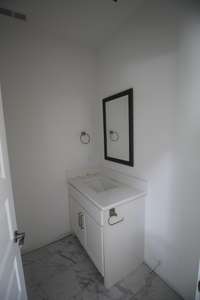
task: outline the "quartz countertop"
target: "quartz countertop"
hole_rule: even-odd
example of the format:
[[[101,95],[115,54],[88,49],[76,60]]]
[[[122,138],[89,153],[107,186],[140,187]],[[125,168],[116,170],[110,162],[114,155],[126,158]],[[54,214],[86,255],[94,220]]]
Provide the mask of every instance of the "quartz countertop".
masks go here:
[[[100,209],[102,210],[106,210],[111,208],[114,206],[118,206],[130,201],[132,201],[138,198],[142,197],[146,195],[146,191],[143,191],[128,185],[128,184],[123,183],[115,180],[109,177],[107,177],[99,175],[92,175],[90,176],[78,177],[70,179],[68,182],[71,186],[77,190],[83,195],[88,198],[91,202]],[[111,181],[116,185],[114,188],[105,190],[101,192],[97,192],[87,184],[87,180],[94,180],[92,179],[99,180],[97,179],[101,177],[102,179],[102,177],[109,181]]]

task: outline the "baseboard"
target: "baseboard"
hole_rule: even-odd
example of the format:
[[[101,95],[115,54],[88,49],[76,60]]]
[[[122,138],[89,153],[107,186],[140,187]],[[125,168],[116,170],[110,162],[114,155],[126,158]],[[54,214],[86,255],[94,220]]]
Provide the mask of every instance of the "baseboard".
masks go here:
[[[35,247],[35,248],[23,250],[23,247],[21,250],[22,255],[25,255],[31,252],[36,251],[39,249],[40,249],[56,242],[72,234],[72,231],[68,231],[70,232],[66,232],[60,235],[55,238],[54,239],[54,240],[48,243],[41,244]]]

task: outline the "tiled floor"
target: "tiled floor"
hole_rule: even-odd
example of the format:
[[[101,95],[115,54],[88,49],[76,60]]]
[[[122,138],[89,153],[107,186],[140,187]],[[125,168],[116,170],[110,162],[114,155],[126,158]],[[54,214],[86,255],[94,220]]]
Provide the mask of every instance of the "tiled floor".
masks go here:
[[[182,299],[163,282],[156,274],[151,272],[149,268],[143,264],[134,272],[108,290],[104,287],[102,278],[88,257],[86,253],[74,236],[68,237],[32,252],[23,256],[23,262],[27,287],[29,300],[117,300],[180,300]]]

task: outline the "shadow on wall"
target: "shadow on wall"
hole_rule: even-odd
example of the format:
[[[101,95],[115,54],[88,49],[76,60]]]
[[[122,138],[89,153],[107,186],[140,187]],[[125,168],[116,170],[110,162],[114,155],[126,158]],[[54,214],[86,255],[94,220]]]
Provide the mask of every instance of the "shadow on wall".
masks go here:
[[[121,32],[118,32],[108,44],[102,49],[101,54],[106,51],[107,55],[107,61],[109,61],[109,56],[112,55],[112,59],[114,60],[119,64],[126,69],[132,60],[133,61],[139,64],[151,59],[156,58],[167,53],[172,52],[177,49],[178,41],[177,36],[180,31],[183,16],[183,12],[178,4],[179,1],[155,0],[144,2],[144,5],[139,6],[137,10]]]

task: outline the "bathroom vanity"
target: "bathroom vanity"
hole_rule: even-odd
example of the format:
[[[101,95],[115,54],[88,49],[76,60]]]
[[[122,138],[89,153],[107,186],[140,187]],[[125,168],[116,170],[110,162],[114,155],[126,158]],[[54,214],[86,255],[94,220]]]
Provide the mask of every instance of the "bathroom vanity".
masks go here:
[[[139,266],[144,261],[144,220],[145,198],[146,192],[145,185],[135,178],[130,179],[131,184],[127,184],[123,178],[120,182],[118,177],[98,173],[100,174],[73,178],[68,181],[69,189],[71,224],[73,231],[97,268],[104,278],[104,285],[109,288]]]

